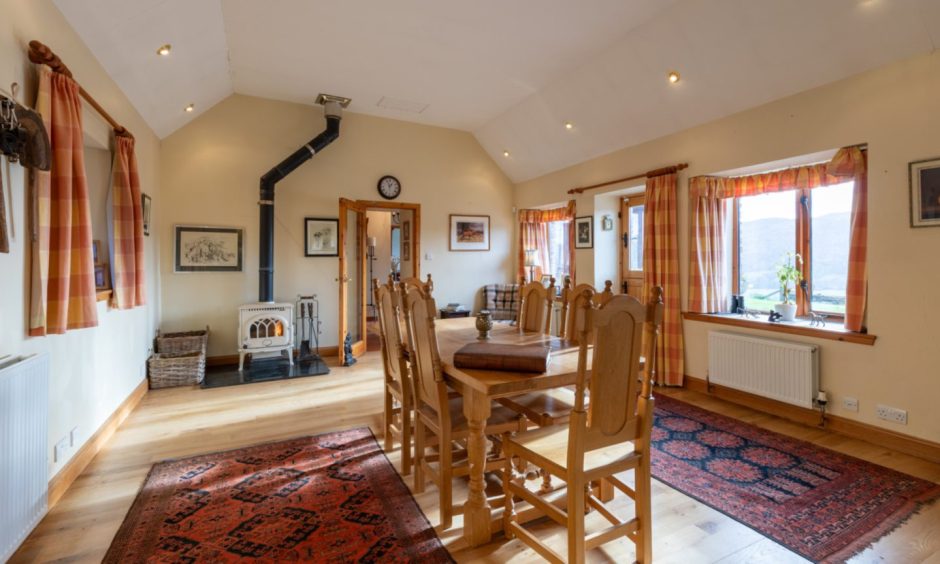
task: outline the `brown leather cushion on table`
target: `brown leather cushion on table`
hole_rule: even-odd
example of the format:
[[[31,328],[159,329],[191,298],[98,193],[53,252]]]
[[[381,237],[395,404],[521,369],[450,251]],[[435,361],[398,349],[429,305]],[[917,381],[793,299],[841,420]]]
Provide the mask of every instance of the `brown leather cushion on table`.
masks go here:
[[[454,354],[454,367],[461,368],[491,370],[519,372],[546,373],[550,352],[550,348],[542,344],[522,345],[500,344],[482,342],[466,344]]]

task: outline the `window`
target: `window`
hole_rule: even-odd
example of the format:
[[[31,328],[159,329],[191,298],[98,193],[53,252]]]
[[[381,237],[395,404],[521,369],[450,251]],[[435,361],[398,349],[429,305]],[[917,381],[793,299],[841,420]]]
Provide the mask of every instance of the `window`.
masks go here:
[[[805,279],[805,289],[798,287],[791,290],[789,300],[797,305],[799,315],[807,315],[810,310],[836,317],[844,316],[845,307],[853,184],[849,182],[806,190],[793,190],[738,198],[735,207],[735,232],[734,273],[735,293],[744,295],[747,308],[763,311],[773,310],[773,305],[782,301],[780,286],[776,276],[776,269],[788,252],[798,252],[803,258],[801,269]]]
[[[548,223],[548,253],[547,251],[548,263],[547,268],[543,268],[543,274],[554,276],[556,280],[556,285],[560,287],[563,283],[564,277],[568,275],[570,271],[570,260],[569,221],[555,221]]]
[[[628,240],[627,244],[629,253],[628,268],[631,271],[643,271],[643,236],[645,205],[640,204],[629,207],[628,218]]]

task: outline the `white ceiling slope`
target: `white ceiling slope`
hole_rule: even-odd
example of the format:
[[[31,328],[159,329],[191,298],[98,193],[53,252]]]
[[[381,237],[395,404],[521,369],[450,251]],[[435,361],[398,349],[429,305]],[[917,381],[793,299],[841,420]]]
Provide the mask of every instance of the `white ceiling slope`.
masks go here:
[[[907,57],[932,51],[940,42],[940,0],[534,0],[450,2],[435,0],[365,0],[344,2],[316,0],[54,0],[59,8],[158,135],[163,138],[233,92],[311,104],[319,91],[353,98],[351,111],[471,131],[514,181],[521,181]],[[680,84],[670,86],[664,78],[674,68],[683,75]],[[154,51],[165,42],[174,45],[170,57],[158,57]],[[182,111],[188,103],[195,103],[195,113]]]

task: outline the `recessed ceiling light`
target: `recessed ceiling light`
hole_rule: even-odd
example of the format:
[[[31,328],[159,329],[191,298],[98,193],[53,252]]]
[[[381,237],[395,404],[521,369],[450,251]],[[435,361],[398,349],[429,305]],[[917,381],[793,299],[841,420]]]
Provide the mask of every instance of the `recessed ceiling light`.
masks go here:
[[[564,125],[567,130],[572,130],[574,126],[573,127],[573,123],[569,122],[565,122],[565,124]]]
[[[170,54],[172,48],[170,44],[165,44],[158,48],[157,53],[158,55],[162,56],[166,56]]]
[[[194,110],[194,104],[190,104],[186,106],[185,111],[189,113],[193,112]]]
[[[504,150],[503,152],[503,156],[508,158],[510,156],[510,152],[508,150]]]
[[[680,74],[676,71],[670,71],[667,76],[670,83],[674,84],[680,81]]]

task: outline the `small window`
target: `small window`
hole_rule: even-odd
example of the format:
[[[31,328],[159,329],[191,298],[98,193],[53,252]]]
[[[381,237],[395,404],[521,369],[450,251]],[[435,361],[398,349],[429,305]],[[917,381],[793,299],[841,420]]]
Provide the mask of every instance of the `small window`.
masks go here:
[[[570,271],[570,250],[571,242],[569,236],[570,221],[557,221],[548,223],[548,257],[549,263],[547,267],[543,267],[543,274],[554,276],[556,280],[556,285],[560,287],[565,277]]]
[[[853,195],[853,183],[849,182],[810,190],[811,230],[811,262],[810,275],[811,307],[813,311],[840,315],[844,315],[846,302],[846,291],[848,268],[848,254],[850,243],[850,223]]]
[[[630,271],[643,271],[643,246],[644,242],[643,237],[645,206],[641,205],[629,206],[628,219],[628,235],[629,263],[628,267]]]
[[[738,230],[737,267],[739,293],[744,295],[747,308],[762,311],[772,310],[774,304],[781,302],[780,287],[776,275],[776,268],[787,252],[794,252],[796,248],[796,198],[798,190],[740,197],[737,202]],[[792,302],[796,297],[794,292],[789,297]]]

